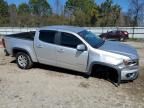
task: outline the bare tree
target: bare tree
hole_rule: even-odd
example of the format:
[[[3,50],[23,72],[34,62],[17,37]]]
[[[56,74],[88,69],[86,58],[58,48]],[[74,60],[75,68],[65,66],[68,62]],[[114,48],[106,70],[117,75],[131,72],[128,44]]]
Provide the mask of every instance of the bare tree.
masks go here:
[[[11,26],[13,26],[17,25],[17,19],[16,21],[17,17],[17,9],[15,4],[11,4],[10,6],[9,4],[9,10],[10,18],[10,22]]]
[[[125,24],[124,13],[120,12],[119,21],[119,26],[125,26]]]
[[[131,18],[132,21],[133,19],[133,25],[132,23],[133,27],[133,32],[132,39],[134,37],[135,31],[135,26],[139,26],[138,23],[142,17],[144,15],[142,14],[144,9],[144,0],[130,0],[131,2],[130,3],[130,7],[128,12]]]
[[[129,0],[131,1],[130,4],[129,12],[131,16],[131,17],[133,20],[133,26],[138,26],[138,21],[142,18],[144,9],[144,0]]]
[[[61,4],[61,0],[55,0],[56,9],[56,13],[59,15],[60,14],[62,14],[63,10],[63,5]]]

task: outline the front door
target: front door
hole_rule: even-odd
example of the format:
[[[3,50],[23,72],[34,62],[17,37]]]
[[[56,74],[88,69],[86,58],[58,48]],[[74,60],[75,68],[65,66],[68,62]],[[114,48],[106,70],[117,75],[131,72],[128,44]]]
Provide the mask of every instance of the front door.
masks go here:
[[[58,45],[56,49],[57,53],[56,51],[57,57],[57,62],[58,66],[65,68],[74,70],[83,72],[87,72],[86,71],[88,56],[88,52],[87,50],[83,51],[79,51],[75,48],[77,48],[77,45],[82,44],[83,44],[81,40],[74,35],[69,33],[61,32],[60,44],[59,47]]]

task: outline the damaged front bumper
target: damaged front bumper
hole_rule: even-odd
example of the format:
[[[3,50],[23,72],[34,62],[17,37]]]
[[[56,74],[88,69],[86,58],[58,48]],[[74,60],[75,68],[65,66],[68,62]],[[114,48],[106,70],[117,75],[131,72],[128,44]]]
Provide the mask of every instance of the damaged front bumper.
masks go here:
[[[127,65],[123,65],[125,64],[121,65],[123,64],[117,66],[120,71],[121,81],[130,81],[134,80],[138,77],[139,73],[139,60],[133,60]]]

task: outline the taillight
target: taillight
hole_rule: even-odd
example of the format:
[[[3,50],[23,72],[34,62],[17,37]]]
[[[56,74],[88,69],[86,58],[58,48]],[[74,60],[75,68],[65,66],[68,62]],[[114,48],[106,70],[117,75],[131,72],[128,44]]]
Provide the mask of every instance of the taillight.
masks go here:
[[[129,34],[127,33],[129,32],[124,32],[125,35]]]
[[[3,39],[2,38],[2,43],[4,48],[6,48],[5,44],[5,40]]]

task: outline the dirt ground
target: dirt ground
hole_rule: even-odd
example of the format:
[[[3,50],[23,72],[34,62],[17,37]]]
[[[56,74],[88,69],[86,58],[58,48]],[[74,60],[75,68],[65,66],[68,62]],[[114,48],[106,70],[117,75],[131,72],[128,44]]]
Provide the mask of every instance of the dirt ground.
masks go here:
[[[125,83],[121,84],[119,87],[115,87],[112,83],[103,79],[96,78],[92,77],[88,78],[84,78],[83,75],[70,71],[42,65],[37,65],[33,68],[29,70],[22,70],[18,68],[14,61],[14,58],[4,56],[2,47],[0,50],[0,108],[144,108],[144,42],[125,42],[127,44],[133,45],[137,49],[140,56],[140,65],[141,69],[139,78],[133,82]]]

